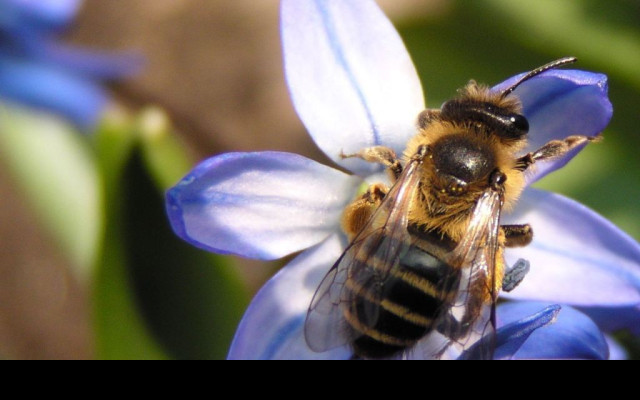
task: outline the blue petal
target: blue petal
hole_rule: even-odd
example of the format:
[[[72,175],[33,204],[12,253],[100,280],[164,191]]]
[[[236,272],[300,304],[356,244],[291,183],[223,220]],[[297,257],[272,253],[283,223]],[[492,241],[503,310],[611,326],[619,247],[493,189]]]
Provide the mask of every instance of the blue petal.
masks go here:
[[[336,163],[365,177],[381,167],[355,159],[342,160],[340,153],[353,154],[366,147],[381,145],[391,147],[400,154],[411,136],[415,135],[417,115],[425,108],[421,85],[414,66],[401,39],[391,23],[372,0],[345,0],[283,0],[281,10],[285,71],[293,102],[300,117],[318,146]]]
[[[59,113],[70,119],[82,127],[88,128],[96,124],[107,102],[107,97],[101,88],[90,81],[72,75],[64,71],[28,61],[0,57],[0,96],[18,102],[34,107]]]
[[[0,29],[14,29],[26,26],[39,30],[47,30],[60,29],[69,23],[76,14],[83,0],[0,0]]]
[[[635,335],[640,336],[640,305],[635,305],[624,307],[581,307],[580,310],[594,320],[600,328],[607,332],[615,332],[621,330],[627,330]]]
[[[588,359],[605,360],[609,358],[609,351],[607,342],[596,324],[584,314],[568,306],[563,306],[557,317],[555,323],[544,326],[532,332],[526,341],[514,352],[510,349],[502,354],[500,354],[501,358],[527,359]],[[498,310],[499,325],[503,326],[502,330],[513,329],[523,322],[530,319],[530,315],[544,308],[549,307],[549,303],[521,302],[514,302],[501,305]]]
[[[324,276],[342,252],[345,245],[338,235],[333,235],[322,243],[304,252],[284,268],[263,287],[252,302],[239,327],[228,355],[228,359],[349,359],[352,353],[346,347],[322,353],[316,353],[309,349],[304,338],[303,327],[309,305],[316,290]]]
[[[140,71],[144,64],[144,59],[139,53],[117,53],[109,54],[99,51],[95,51],[52,43],[46,48],[46,52],[42,56],[46,61],[75,72],[80,75],[87,76],[94,79],[109,80],[115,80],[130,76]]]
[[[575,70],[551,70],[527,81],[517,88],[513,93],[522,100],[524,114],[530,122],[529,143],[527,152],[536,150],[549,141],[555,139],[563,139],[571,135],[581,135],[594,136],[602,132],[608,124],[612,116],[613,110],[611,103],[608,97],[608,81],[605,75]],[[527,179],[528,183],[532,183],[540,179],[547,174],[563,166],[581,150],[576,149],[568,155],[558,160],[536,164],[535,171]],[[518,75],[496,86],[493,90],[503,90],[518,80],[523,75]]]
[[[526,315],[519,319],[512,318],[511,322],[499,328],[496,334],[496,346],[495,359],[511,359],[522,347],[534,332],[539,329],[554,323],[558,314],[561,310],[561,306],[553,305],[531,315]]]
[[[533,189],[526,189],[513,215],[505,216],[503,223],[530,223],[534,232],[533,243],[523,248],[506,249],[505,257],[512,266],[520,257],[531,262],[531,270],[520,286],[506,296],[512,298],[546,301],[585,307],[627,307],[640,305],[640,245],[610,222],[581,204],[560,195]]]
[[[136,53],[116,53],[110,54],[86,48],[81,48],[65,45],[37,34],[22,34],[16,41],[20,48],[20,53],[22,57],[28,58],[57,68],[64,69],[71,73],[95,79],[108,80],[117,79],[132,75],[140,70],[144,62],[144,58]]]
[[[339,231],[340,218],[344,208],[355,196],[360,180],[300,156],[286,153],[266,152],[262,153],[231,153],[214,157],[200,164],[167,194],[167,209],[173,228],[180,237],[198,247],[219,253],[231,254],[260,259],[276,259],[317,244],[333,233]]]

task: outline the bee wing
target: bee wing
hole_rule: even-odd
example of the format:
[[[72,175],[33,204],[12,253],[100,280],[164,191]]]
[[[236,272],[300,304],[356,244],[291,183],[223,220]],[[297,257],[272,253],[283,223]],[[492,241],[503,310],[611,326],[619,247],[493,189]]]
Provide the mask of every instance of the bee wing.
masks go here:
[[[461,268],[462,273],[457,295],[451,308],[438,330],[453,341],[450,344],[456,352],[462,353],[477,342],[480,348],[473,351],[480,358],[492,358],[493,354],[495,331],[495,307],[498,293],[496,287],[496,270],[499,254],[499,220],[504,198],[500,192],[490,189],[483,193],[475,207],[466,233],[452,253],[450,261],[451,265]]]
[[[307,343],[312,350],[320,352],[344,345],[355,339],[357,335],[346,320],[345,314],[353,297],[366,291],[370,306],[360,312],[368,326],[374,326],[378,318],[379,308],[380,288],[392,269],[398,266],[401,257],[411,244],[411,237],[408,231],[408,213],[411,199],[420,177],[416,172],[421,161],[414,159],[408,163],[403,172],[362,230],[354,239],[324,278],[316,292],[310,306],[305,323],[305,336]]]

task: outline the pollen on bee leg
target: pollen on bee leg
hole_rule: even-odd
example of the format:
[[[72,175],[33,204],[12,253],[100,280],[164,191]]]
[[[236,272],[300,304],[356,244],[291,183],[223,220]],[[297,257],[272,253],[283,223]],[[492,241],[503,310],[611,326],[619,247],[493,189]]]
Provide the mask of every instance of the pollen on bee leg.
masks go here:
[[[350,240],[358,234],[364,227],[377,207],[378,207],[388,192],[388,187],[381,183],[370,185],[364,193],[346,207],[343,213],[341,223],[343,231],[347,234]]]
[[[529,224],[525,224],[521,225],[502,225],[501,228],[505,235],[505,247],[521,247],[526,246],[532,242],[533,238],[533,230]]]

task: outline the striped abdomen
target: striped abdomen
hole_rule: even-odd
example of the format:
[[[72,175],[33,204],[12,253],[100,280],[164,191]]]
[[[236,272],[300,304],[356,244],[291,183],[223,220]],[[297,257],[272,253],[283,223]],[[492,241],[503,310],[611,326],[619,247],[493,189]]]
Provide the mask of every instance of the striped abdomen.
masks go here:
[[[413,345],[427,334],[434,329],[440,318],[448,309],[458,287],[460,276],[459,270],[454,269],[433,255],[413,245],[401,259],[398,267],[392,269],[388,277],[382,282],[375,280],[375,273],[371,267],[366,266],[371,272],[371,280],[348,280],[346,285],[350,293],[350,305],[344,311],[346,320],[354,331],[355,340],[351,343],[356,355],[365,358],[383,358],[392,356]]]

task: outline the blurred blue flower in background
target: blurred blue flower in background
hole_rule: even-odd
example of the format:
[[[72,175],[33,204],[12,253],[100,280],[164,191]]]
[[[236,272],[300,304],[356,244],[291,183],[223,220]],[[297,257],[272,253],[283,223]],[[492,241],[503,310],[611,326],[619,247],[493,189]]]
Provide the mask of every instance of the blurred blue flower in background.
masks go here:
[[[350,175],[294,154],[273,152],[224,154],[205,161],[167,193],[167,208],[175,233],[195,246],[220,253],[269,260],[303,251],[259,291],[239,328],[228,358],[351,358],[348,346],[316,354],[306,344],[302,330],[308,306],[320,281],[343,251],[346,239],[340,230],[340,218],[345,206],[352,200],[363,183],[379,181],[379,166],[340,157],[374,145],[387,145],[400,153],[415,130],[415,118],[425,107],[421,83],[400,37],[373,1],[287,0],[282,1],[282,29],[286,76],[295,108],[317,145]],[[513,214],[504,223],[531,223],[536,234],[530,247],[507,250],[506,259],[511,265],[519,258],[530,260],[533,268],[520,287],[507,297],[515,301],[499,306],[497,358],[608,358],[611,351],[603,332],[634,327],[640,318],[640,246],[615,226],[587,208],[558,194],[527,188]],[[572,70],[553,70],[525,82],[514,93],[522,100],[524,113],[531,125],[527,152],[552,139],[560,139],[575,133],[595,136],[608,125],[613,111],[607,95],[607,77],[601,74]],[[559,168],[577,154],[577,150],[562,159],[542,165],[527,179],[529,184]],[[518,75],[495,87],[497,91],[512,84]],[[464,357],[474,358],[473,349]]]
[[[0,99],[22,104],[39,109],[47,110],[64,116],[82,128],[90,128],[98,121],[108,101],[108,95],[100,85],[103,81],[121,78],[136,71],[140,65],[140,58],[134,55],[110,55],[66,45],[57,40],[57,36],[70,24],[82,4],[82,0],[0,0]]]

